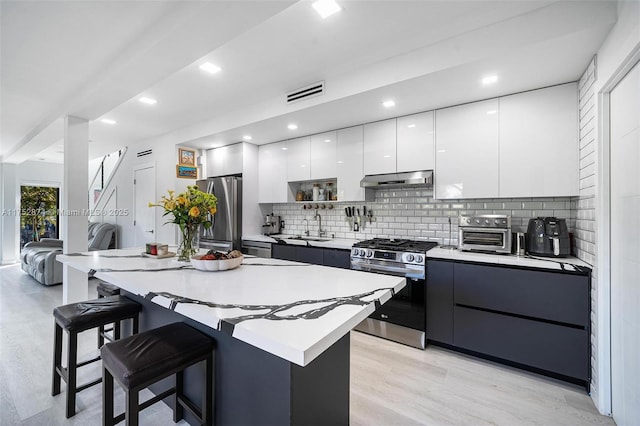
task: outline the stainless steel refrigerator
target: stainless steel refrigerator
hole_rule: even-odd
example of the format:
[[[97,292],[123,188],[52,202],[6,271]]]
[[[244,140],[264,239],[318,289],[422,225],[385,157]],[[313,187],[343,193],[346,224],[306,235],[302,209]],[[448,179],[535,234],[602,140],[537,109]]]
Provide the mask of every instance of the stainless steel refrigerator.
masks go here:
[[[227,251],[235,249],[240,250],[241,245],[242,227],[242,178],[234,176],[227,176],[225,177],[215,177],[197,181],[198,188],[205,192],[214,194],[217,198],[217,212],[212,217],[212,227],[207,230],[201,225],[199,244],[200,248],[213,249],[223,251]]]

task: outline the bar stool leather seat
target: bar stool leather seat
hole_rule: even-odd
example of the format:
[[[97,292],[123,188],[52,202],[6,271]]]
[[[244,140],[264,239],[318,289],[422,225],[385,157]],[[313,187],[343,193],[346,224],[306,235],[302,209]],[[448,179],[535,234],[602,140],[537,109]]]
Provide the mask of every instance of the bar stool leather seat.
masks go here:
[[[118,295],[60,306],[54,309],[54,316],[57,322],[65,329],[71,331],[81,331],[98,327],[99,325],[117,321],[135,316],[140,310],[140,305],[123,296]]]
[[[132,330],[133,334],[137,333],[141,306],[125,297],[117,295],[87,301],[69,304],[57,307],[53,310],[54,320],[54,346],[52,392],[52,396],[59,395],[61,387],[61,380],[65,381],[67,385],[66,417],[69,418],[75,415],[76,405],[76,393],[101,382],[102,378],[77,386],[77,369],[94,362],[100,360],[100,356],[78,363],[78,333],[95,328],[103,329],[105,325],[113,323],[114,339],[119,339],[121,332],[121,321],[130,319],[133,321]],[[63,330],[67,332],[69,339],[67,357],[67,367],[62,367],[62,348]]]
[[[112,425],[126,417],[128,426],[136,424],[139,411],[170,395],[175,393],[174,422],[183,418],[183,408],[186,408],[204,424],[211,424],[213,411],[212,390],[213,354],[215,343],[211,338],[184,323],[179,322],[149,330],[120,340],[105,344],[101,349],[101,355],[103,362],[103,425]],[[205,385],[202,397],[202,404],[200,410],[194,410],[195,405],[184,396],[182,385],[183,370],[201,361],[206,361]],[[139,391],[160,380],[176,373],[176,386],[141,404],[137,401]],[[113,378],[124,388],[127,395],[126,412],[114,418],[113,413]]]
[[[96,287],[98,295],[99,298],[104,297],[112,296],[121,294],[120,293],[120,288],[116,286],[109,283],[100,280]]]

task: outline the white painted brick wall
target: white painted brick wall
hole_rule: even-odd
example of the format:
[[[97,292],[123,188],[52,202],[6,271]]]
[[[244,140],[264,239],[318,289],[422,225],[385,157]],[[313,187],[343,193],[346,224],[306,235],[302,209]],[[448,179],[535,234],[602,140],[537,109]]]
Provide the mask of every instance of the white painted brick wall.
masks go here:
[[[580,112],[580,161],[579,165],[580,195],[571,201],[575,207],[571,210],[575,220],[576,234],[576,256],[595,267],[596,243],[595,232],[596,216],[595,212],[596,202],[597,168],[597,144],[595,126],[596,119],[595,108],[595,102],[596,98],[593,86],[596,78],[595,73],[595,58],[589,65],[579,82]],[[597,374],[595,356],[598,347],[597,312],[597,272],[594,267],[592,274],[591,304],[592,308],[591,317],[591,347],[592,387],[594,387]]]
[[[572,199],[567,197],[495,199],[478,199],[447,201],[434,200],[432,190],[408,189],[378,190],[374,202],[363,204],[337,202],[329,203],[318,202],[274,204],[273,212],[285,221],[284,234],[304,234],[308,228],[310,236],[318,236],[318,221],[314,220],[315,209],[305,209],[304,206],[320,206],[317,210],[322,219],[322,227],[329,235],[338,238],[356,238],[361,239],[399,237],[431,240],[443,244],[458,244],[458,216],[463,215],[496,214],[506,214],[512,216],[512,227],[514,232],[525,232],[530,218],[540,216],[554,216],[567,219],[570,232],[574,232],[577,215],[572,212]],[[360,232],[353,232],[343,209],[349,206],[359,208],[362,215],[365,205],[374,212],[374,220],[371,224],[362,216]],[[574,209],[579,205],[575,203]]]

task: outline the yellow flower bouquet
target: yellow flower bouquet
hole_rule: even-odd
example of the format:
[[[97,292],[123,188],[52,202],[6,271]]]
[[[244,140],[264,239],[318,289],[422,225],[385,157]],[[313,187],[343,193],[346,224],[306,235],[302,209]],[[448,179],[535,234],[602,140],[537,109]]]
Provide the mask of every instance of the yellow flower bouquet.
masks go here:
[[[162,196],[160,201],[156,203],[149,202],[149,207],[162,207],[164,210],[163,216],[171,216],[174,218],[165,222],[177,224],[181,232],[181,240],[178,249],[178,260],[185,261],[189,261],[191,256],[198,253],[197,240],[200,224],[206,229],[212,227],[211,216],[216,213],[217,201],[215,195],[206,193],[199,190],[197,186],[188,186],[186,191],[175,196],[175,191],[171,190],[168,191],[169,196]]]

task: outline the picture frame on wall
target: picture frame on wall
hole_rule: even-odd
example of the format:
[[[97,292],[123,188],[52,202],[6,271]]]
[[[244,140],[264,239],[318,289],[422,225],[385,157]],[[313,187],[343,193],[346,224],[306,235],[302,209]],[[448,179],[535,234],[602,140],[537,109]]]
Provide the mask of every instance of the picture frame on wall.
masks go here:
[[[195,166],[196,157],[196,153],[195,150],[188,149],[184,148],[179,148],[179,163],[180,165],[191,166]]]
[[[182,178],[197,179],[197,167],[194,167],[182,165],[176,165],[176,175],[178,178]]]

